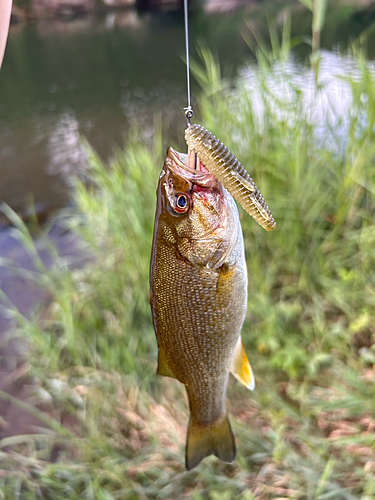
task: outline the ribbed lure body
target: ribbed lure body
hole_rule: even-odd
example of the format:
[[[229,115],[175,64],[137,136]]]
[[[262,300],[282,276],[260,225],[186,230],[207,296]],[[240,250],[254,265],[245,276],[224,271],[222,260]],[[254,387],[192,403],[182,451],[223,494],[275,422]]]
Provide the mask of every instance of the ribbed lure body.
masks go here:
[[[276,227],[276,223],[262,195],[252,179],[240,162],[230,150],[213,134],[201,125],[195,124],[188,127],[185,132],[185,139],[189,148],[194,150],[201,161],[204,165],[223,185],[231,194],[238,203],[267,231],[271,231]]]

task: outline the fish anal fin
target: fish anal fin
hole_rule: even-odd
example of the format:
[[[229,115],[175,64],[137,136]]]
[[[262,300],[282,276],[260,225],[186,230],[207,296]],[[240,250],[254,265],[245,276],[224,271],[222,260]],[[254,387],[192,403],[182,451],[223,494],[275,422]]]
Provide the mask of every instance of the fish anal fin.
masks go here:
[[[226,463],[231,463],[235,460],[236,452],[235,440],[228,417],[227,415],[210,425],[202,426],[194,422],[190,418],[188,430],[186,449],[186,469],[190,470],[197,466],[204,458],[212,454],[221,460]]]
[[[163,350],[159,348],[158,355],[158,360],[157,375],[170,377],[172,378],[176,378],[168,363],[168,361]]]
[[[235,377],[244,385],[250,390],[254,390],[255,386],[255,381],[252,369],[249,361],[246,354],[241,337],[240,337],[238,341],[236,346],[232,363],[230,370]]]

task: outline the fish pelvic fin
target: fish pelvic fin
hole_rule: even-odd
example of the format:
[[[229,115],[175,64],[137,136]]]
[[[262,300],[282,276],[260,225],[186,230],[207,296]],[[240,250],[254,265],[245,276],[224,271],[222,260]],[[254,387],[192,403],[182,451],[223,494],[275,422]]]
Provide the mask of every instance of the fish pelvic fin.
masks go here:
[[[232,364],[230,370],[235,377],[244,385],[250,390],[254,390],[255,386],[255,380],[253,372],[245,351],[241,337],[239,337],[235,350],[233,359]]]
[[[190,418],[188,429],[186,449],[186,469],[190,470],[197,466],[204,458],[212,454],[224,462],[231,463],[235,460],[236,454],[236,449],[235,440],[228,417],[226,414],[225,416],[211,424],[203,426],[195,422]]]
[[[157,375],[166,376],[172,378],[176,378],[176,377],[173,372],[168,363],[168,361],[163,350],[159,348],[158,355],[158,360]]]

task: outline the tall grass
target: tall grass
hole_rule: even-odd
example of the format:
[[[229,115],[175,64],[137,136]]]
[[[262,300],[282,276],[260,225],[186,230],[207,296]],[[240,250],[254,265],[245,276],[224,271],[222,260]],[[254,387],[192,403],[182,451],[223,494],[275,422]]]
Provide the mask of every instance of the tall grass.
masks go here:
[[[229,405],[238,445],[237,464],[227,467],[211,457],[190,473],[184,472],[183,457],[187,411],[182,387],[174,380],[156,380],[156,346],[148,303],[148,275],[157,180],[163,161],[162,141],[157,127],[152,150],[132,135],[124,152],[117,154],[107,169],[91,151],[89,179],[77,180],[74,194],[77,210],[65,223],[89,243],[94,259],[83,269],[54,276],[54,300],[43,323],[27,325],[34,350],[29,362],[59,411],[54,416],[70,415],[65,424],[78,437],[70,442],[57,432],[48,444],[44,435],[29,436],[26,442],[0,442],[2,467],[0,499],[163,499],[177,498],[208,499],[370,499],[375,497],[375,409],[374,290],[375,90],[373,70],[359,50],[350,55],[354,73],[342,76],[351,88],[352,101],[344,136],[329,124],[311,120],[325,86],[319,79],[307,113],[303,93],[289,72],[288,59],[271,64],[269,59],[231,89],[222,78],[213,56],[202,50],[203,66],[192,66],[204,86],[200,104],[202,122],[228,145],[247,167],[270,206],[277,222],[276,230],[268,234],[241,210],[249,277],[249,305],[242,335],[256,374],[257,388],[253,395],[232,381],[229,390]],[[11,443],[14,453],[4,452]],[[53,451],[55,463],[47,461]]]
[[[327,8],[328,0],[299,0],[304,6],[312,12],[313,19],[312,22],[312,30],[311,45],[312,49],[311,62],[312,67],[315,72],[316,78],[318,78],[320,59],[319,55],[320,47],[320,43],[321,33],[323,29],[325,20],[325,16]]]

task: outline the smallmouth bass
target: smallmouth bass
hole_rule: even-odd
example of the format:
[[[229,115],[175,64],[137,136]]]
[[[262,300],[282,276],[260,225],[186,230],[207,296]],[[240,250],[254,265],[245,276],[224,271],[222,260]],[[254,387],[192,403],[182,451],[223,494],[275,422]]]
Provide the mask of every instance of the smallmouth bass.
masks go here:
[[[159,178],[150,275],[150,301],[155,331],[158,343],[158,374],[175,378],[185,385],[188,397],[190,410],[186,449],[186,467],[189,471],[208,455],[213,454],[223,461],[230,463],[234,461],[236,452],[234,436],[228,419],[225,400],[228,378],[230,370],[248,389],[254,389],[254,377],[242,343],[240,334],[247,307],[247,277],[242,230],[237,207],[233,198],[218,180],[198,160],[198,169],[191,168],[191,155],[183,155],[170,148]]]

